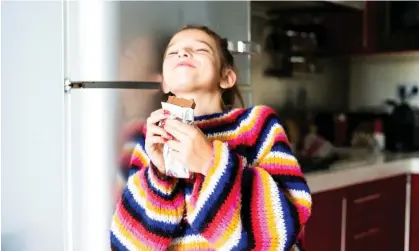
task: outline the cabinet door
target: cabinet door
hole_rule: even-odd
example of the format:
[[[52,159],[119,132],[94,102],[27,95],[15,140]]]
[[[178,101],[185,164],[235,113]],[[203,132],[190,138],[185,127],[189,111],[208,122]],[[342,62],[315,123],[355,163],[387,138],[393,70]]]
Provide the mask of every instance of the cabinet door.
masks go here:
[[[419,237],[418,239],[419,233],[419,174],[415,174],[411,176],[411,209],[410,230],[410,251],[415,251],[419,250]]]
[[[343,202],[340,190],[324,192],[312,195],[313,205],[312,210],[312,214],[305,228],[305,241],[304,245],[306,249],[312,251],[335,251],[340,250],[341,240],[342,204]]]
[[[404,246],[405,218],[407,175],[399,176],[361,184],[347,188],[347,215],[346,242],[346,251],[372,250],[389,251],[403,250]]]

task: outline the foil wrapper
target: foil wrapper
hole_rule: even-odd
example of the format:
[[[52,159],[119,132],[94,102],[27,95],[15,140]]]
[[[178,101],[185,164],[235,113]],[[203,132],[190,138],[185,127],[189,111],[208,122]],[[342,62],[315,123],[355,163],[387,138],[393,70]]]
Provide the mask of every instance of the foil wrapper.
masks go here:
[[[192,174],[189,169],[185,164],[181,163],[173,158],[171,153],[174,150],[165,144],[163,146],[163,153],[165,168],[166,175],[171,177],[182,178],[186,178],[184,179],[191,178]],[[168,103],[162,101],[162,108],[170,112],[170,119],[177,119],[185,123],[192,125],[194,122],[194,111],[192,108],[188,108],[182,107]]]

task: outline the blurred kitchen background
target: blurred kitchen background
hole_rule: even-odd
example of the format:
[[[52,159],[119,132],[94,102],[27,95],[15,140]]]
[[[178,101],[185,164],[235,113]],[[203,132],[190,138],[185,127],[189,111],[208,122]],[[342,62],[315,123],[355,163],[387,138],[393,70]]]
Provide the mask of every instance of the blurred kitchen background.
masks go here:
[[[2,250],[107,250],[108,227],[114,201],[114,183],[123,142],[121,136],[133,121],[144,121],[150,112],[160,107],[159,83],[153,90],[121,90],[79,89],[64,85],[64,78],[73,81],[138,81],[158,82],[161,62],[161,53],[173,31],[187,24],[201,24],[209,26],[234,44],[258,48],[257,53],[244,53],[234,50],[239,72],[239,84],[247,106],[264,104],[274,108],[280,118],[313,193],[313,215],[306,229],[307,251],[400,251],[419,251],[419,1],[234,1],[163,2],[131,1],[127,2],[75,1],[37,2],[1,1],[2,65],[2,207]]]

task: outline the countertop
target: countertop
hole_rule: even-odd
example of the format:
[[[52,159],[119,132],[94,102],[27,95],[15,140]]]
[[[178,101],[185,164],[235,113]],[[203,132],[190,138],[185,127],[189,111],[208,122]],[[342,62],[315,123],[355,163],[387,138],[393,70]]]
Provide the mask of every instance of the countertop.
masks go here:
[[[317,193],[344,187],[374,180],[410,173],[419,174],[419,152],[406,154],[391,154],[385,153],[361,158],[357,160],[353,160],[339,163],[333,165],[328,170],[316,171],[305,174],[308,184],[312,193]]]

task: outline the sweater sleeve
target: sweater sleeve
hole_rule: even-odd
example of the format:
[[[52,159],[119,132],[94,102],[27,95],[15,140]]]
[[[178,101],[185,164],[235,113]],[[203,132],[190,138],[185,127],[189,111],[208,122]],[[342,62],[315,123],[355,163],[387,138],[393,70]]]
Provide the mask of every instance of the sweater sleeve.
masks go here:
[[[228,144],[217,140],[213,142],[214,153],[213,162],[206,177],[194,189],[191,200],[188,206],[188,220],[193,228],[200,232],[217,250],[249,250],[253,248],[257,250],[262,250],[268,247],[273,250],[289,250],[300,245],[300,239],[303,228],[311,213],[311,197],[310,192],[296,159],[292,154],[286,135],[275,114],[272,109],[265,107],[263,111],[266,115],[255,142],[255,163],[246,163],[245,158],[241,157],[229,148]]]
[[[167,177],[161,174],[153,165],[150,161],[145,151],[145,139],[140,134],[137,138],[130,162],[129,173],[129,177],[126,186],[118,203],[113,217],[111,229],[111,244],[112,250],[148,250],[148,247],[152,247],[156,250],[166,250],[179,227],[184,211],[184,194],[178,187],[178,179]]]

